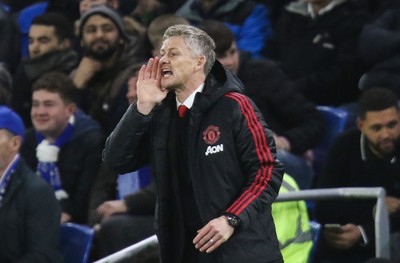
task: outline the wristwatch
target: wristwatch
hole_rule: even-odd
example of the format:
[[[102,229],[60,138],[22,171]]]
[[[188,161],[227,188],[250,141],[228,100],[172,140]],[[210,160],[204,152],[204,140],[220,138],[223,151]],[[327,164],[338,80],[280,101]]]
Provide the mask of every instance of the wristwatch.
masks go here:
[[[241,221],[239,217],[231,213],[225,213],[222,215],[225,215],[227,219],[229,225],[236,229],[240,224]]]

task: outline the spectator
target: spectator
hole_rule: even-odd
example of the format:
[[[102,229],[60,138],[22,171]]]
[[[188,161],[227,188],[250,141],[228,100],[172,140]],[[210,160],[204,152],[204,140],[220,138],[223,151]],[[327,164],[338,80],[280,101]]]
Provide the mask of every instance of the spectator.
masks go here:
[[[159,16],[166,14],[172,14],[176,12],[186,1],[186,0],[131,0],[131,2],[134,1],[136,5],[135,5],[133,9],[130,13],[130,15],[139,21],[146,26],[149,26],[151,22]],[[129,1],[124,3],[125,5],[129,4]]]
[[[107,140],[103,156],[109,166],[121,173],[135,170],[151,160],[157,187],[157,232],[162,262],[245,262],[282,262],[271,214],[271,205],[278,192],[282,179],[283,167],[277,159],[272,135],[252,101],[240,93],[242,89],[240,82],[215,59],[213,40],[203,31],[189,25],[178,25],[167,28],[161,50],[162,59],[153,58],[139,71],[138,92],[138,102],[131,105]]]
[[[139,70],[142,64],[137,64],[137,67],[133,68],[132,69],[132,73],[129,78],[127,83],[128,87],[128,91],[127,92],[126,97],[130,105],[136,102],[137,100],[137,86],[138,76]]]
[[[4,63],[6,67],[10,72],[14,73],[17,66],[20,58],[19,41],[20,41],[18,33],[18,28],[14,20],[13,20],[11,12],[8,10],[4,4],[0,2],[0,37],[1,35],[0,44],[0,63]]]
[[[182,24],[189,25],[189,21],[187,19],[171,14],[164,14],[154,19],[150,24],[147,30],[147,36],[150,42],[152,47],[151,52],[153,57],[157,56],[161,57],[160,54],[160,49],[162,45],[162,38],[164,33],[168,27],[173,25]]]
[[[308,189],[312,187],[314,173],[311,164],[311,160],[307,160],[305,156],[309,156],[312,148],[318,143],[324,132],[324,123],[316,109],[314,104],[309,101],[293,89],[293,84],[273,62],[262,58],[256,59],[250,58],[249,54],[245,52],[240,52],[237,48],[234,37],[230,30],[222,23],[217,21],[207,20],[200,24],[199,27],[209,34],[214,40],[216,44],[216,56],[223,65],[237,75],[244,85],[246,94],[254,101],[262,113],[270,129],[274,132],[274,136],[279,160],[285,164],[286,172],[294,178],[301,189]]]
[[[174,13],[178,16],[181,16],[189,20],[194,26],[206,19],[214,19],[225,23],[230,29],[234,33],[236,41],[240,50],[249,52],[252,57],[260,57],[266,41],[270,39],[271,35],[271,27],[268,16],[268,11],[265,5],[260,4],[255,1],[231,0],[232,1],[218,0],[189,0],[179,9]]]
[[[81,17],[84,13],[85,13],[92,7],[99,5],[107,5],[111,8],[117,11],[119,9],[120,5],[120,1],[118,0],[80,0],[79,9]]]
[[[0,105],[10,105],[11,101],[12,81],[11,75],[10,74],[4,65],[5,64],[0,63]]]
[[[312,236],[310,231],[309,218],[306,204],[304,200],[297,201],[272,203],[272,215],[274,219],[280,249],[285,263],[305,263],[309,262],[309,257],[313,244]],[[285,173],[283,179],[279,194],[299,191],[297,184],[291,176]]]
[[[144,59],[145,54],[138,54],[138,51],[132,47],[136,45],[125,29],[124,23],[118,13],[114,10],[104,5],[100,5],[91,8],[82,16],[80,24],[80,34],[84,55],[78,66],[72,75],[75,86],[80,92],[80,105],[82,109],[99,122],[103,129],[107,134],[112,131],[115,125],[122,116],[128,106],[126,99],[126,84],[132,66]]]
[[[107,201],[115,199],[119,193],[117,191],[117,186],[118,174],[108,168],[104,162],[103,162],[101,166],[99,174],[96,179],[92,190],[90,199],[89,216],[89,224],[92,225],[98,224],[101,220],[101,215],[100,218],[96,210],[103,203]],[[128,86],[126,96],[127,101],[131,104],[137,99],[136,90],[137,75],[139,70],[143,63],[139,63],[131,66],[131,70],[128,75],[129,75],[128,82],[125,84]]]
[[[267,51],[266,56],[279,62],[284,72],[294,81],[296,90],[318,105],[330,105],[336,106],[355,101],[358,95],[357,83],[364,69],[357,53],[357,44],[359,35],[362,28],[367,21],[368,15],[356,10],[349,0],[298,0],[289,4],[284,10],[278,21],[276,32],[271,43],[266,44]]]
[[[59,240],[59,231],[60,209],[50,187],[30,170],[20,156],[19,151],[24,139],[25,129],[21,118],[14,112],[6,106],[0,106],[0,222],[1,220],[0,229],[1,236],[0,243],[0,262],[29,262],[33,263],[46,262],[63,262],[58,250]]]
[[[72,81],[65,75],[61,73],[52,72],[44,75],[33,84],[32,107],[31,113],[33,128],[27,131],[26,139],[21,152],[22,156],[27,160],[29,166],[33,169],[52,186],[62,209],[61,223],[69,221],[82,224],[87,222],[88,207],[90,190],[97,175],[101,162],[101,153],[104,141],[104,136],[98,124],[78,110],[76,106]]]
[[[109,171],[100,175],[96,180],[95,186],[91,194],[91,210],[90,219],[90,224],[96,224],[94,227],[96,231],[94,240],[93,257],[94,260],[104,257],[142,240],[154,234],[155,188],[154,183],[144,189],[126,196],[119,200],[114,200],[116,195],[114,190],[116,186],[117,174]],[[136,94],[138,75],[139,70],[142,64],[138,64],[132,71],[131,76],[128,81],[128,89],[127,98],[130,104],[136,102],[137,98]],[[140,178],[139,174],[141,169],[136,175]]]
[[[129,16],[125,15],[126,16],[122,16],[123,23],[124,23],[127,34],[129,34],[131,42],[135,44],[130,47],[135,49],[135,51],[139,54],[144,51],[146,47],[144,45],[145,33],[146,29],[135,19]],[[106,5],[117,12],[121,11],[121,4],[120,0],[80,0],[79,9],[80,15],[82,16],[92,7],[100,5]],[[80,21],[77,21],[76,26],[79,34]]]
[[[375,88],[364,91],[359,101],[359,114],[357,122],[358,129],[349,130],[336,139],[328,156],[325,173],[317,183],[317,188],[356,187],[383,187],[387,192],[386,202],[390,215],[390,228],[392,235],[398,234],[400,229],[400,181],[399,177],[400,165],[400,154],[399,150],[400,130],[399,110],[397,104],[398,97],[389,90],[382,88]],[[331,223],[340,224],[340,229],[324,229],[316,252],[317,262],[329,262],[352,263],[363,262],[370,258],[374,257],[374,231],[373,208],[375,200],[367,201],[333,200],[335,201],[321,201],[316,204],[316,219],[323,224]],[[394,248],[391,253],[395,260],[399,260],[398,255],[399,243],[394,243],[392,239],[391,244]]]
[[[65,17],[59,13],[45,13],[45,14],[35,17],[32,22],[29,32],[29,57],[22,60],[15,75],[13,77],[12,107],[20,114],[26,126],[31,127],[30,113],[31,107],[32,89],[32,84],[44,74],[52,71],[56,71],[69,74],[73,68],[78,64],[78,57],[75,51],[71,49],[73,33],[73,24]]]
[[[365,74],[364,74],[359,83],[359,88],[363,90],[366,89],[376,87],[376,86],[389,88],[398,96],[400,96],[400,48],[400,7],[389,10],[373,23],[366,26],[363,30],[360,37],[359,48],[361,55],[365,62],[369,63],[372,68]],[[371,44],[373,40],[374,45]]]
[[[154,216],[156,197],[155,184],[151,183],[148,187],[126,196],[124,199],[120,200],[107,201],[100,205],[97,210],[102,217],[101,223],[95,227],[95,247],[94,245],[96,259],[104,257],[136,243],[154,234]]]

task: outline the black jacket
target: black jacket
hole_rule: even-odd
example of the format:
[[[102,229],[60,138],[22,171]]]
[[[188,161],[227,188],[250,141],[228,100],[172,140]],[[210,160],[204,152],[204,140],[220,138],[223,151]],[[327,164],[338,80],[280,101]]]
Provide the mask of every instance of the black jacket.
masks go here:
[[[283,72],[279,68],[276,64],[269,60],[263,59],[251,59],[247,54],[242,52],[240,59],[240,66],[238,76],[245,86],[245,94],[253,100],[262,113],[265,120],[271,130],[279,135],[284,136],[288,139],[291,145],[291,152],[295,154],[301,154],[317,145],[324,134],[324,123],[315,106],[311,101],[303,97],[299,92],[294,89],[293,84]]]
[[[59,249],[60,208],[52,190],[49,185],[34,174],[22,160],[21,160],[11,177],[2,206],[0,208],[0,262],[31,263],[41,263],[48,262],[57,263],[62,262]]]
[[[194,103],[190,111],[189,143],[188,148],[189,174],[193,187],[193,193],[201,222],[204,225],[226,211],[238,215],[243,223],[230,239],[214,252],[207,255],[207,262],[230,262],[234,263],[245,262],[282,262],[271,213],[271,205],[278,193],[282,178],[283,167],[276,158],[275,147],[271,132],[267,127],[258,110],[253,108],[253,102],[238,92],[242,88],[237,79],[216,62],[206,81],[203,92],[196,95]],[[174,93],[170,93],[160,106],[155,108],[150,115],[144,116],[138,112],[135,103],[130,107],[114,131],[107,140],[103,156],[109,165],[120,172],[127,172],[138,168],[151,159],[153,170],[152,174],[156,178],[158,199],[156,211],[157,233],[161,249],[161,256],[164,263],[180,262],[182,248],[181,235],[172,235],[172,229],[182,229],[182,211],[180,210],[176,185],[171,170],[168,146],[168,127],[172,114],[177,114]]]
[[[340,3],[331,10],[313,19],[307,14],[307,3],[302,0],[290,3],[283,12],[278,22],[276,32],[272,42],[266,46],[269,50],[267,56],[280,62],[283,70],[295,83],[296,89],[317,105],[339,105],[356,100],[358,95],[358,81],[365,69],[357,53],[358,37],[363,26],[367,22],[368,16],[355,8],[349,0],[334,0]]]
[[[360,36],[359,49],[361,55],[365,62],[369,63],[372,68],[360,79],[360,89],[366,89],[376,87],[387,87],[400,96],[400,8],[389,10],[373,23],[365,26]]]
[[[100,167],[101,161],[101,153],[104,143],[104,135],[99,125],[90,118],[81,112],[76,114],[76,120],[72,137],[70,141],[61,148],[59,155],[57,164],[59,169],[63,188],[68,194],[69,198],[60,200],[62,211],[72,215],[72,221],[78,223],[86,223],[88,214],[89,195]],[[29,166],[34,170],[36,170],[38,162],[36,155],[36,149],[38,142],[33,128],[27,131],[24,143],[20,154],[25,158]]]

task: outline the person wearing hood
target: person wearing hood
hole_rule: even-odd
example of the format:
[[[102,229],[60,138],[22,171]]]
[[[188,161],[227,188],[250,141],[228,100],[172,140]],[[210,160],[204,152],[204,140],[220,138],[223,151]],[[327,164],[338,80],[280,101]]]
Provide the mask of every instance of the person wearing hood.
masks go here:
[[[147,58],[145,53],[137,44],[137,39],[127,32],[125,25],[120,15],[112,8],[106,5],[100,5],[89,8],[83,15],[80,20],[79,37],[80,35],[83,56],[78,66],[71,75],[76,88],[80,91],[80,96],[79,107],[100,123],[104,131],[108,134],[114,127],[129,105],[125,97],[127,90],[125,85],[129,77],[131,71],[131,67]]]
[[[160,52],[162,58],[152,58],[141,68],[137,85],[137,102],[131,105],[107,140],[103,154],[104,161],[113,169],[121,173],[133,171],[151,161],[152,173],[156,181],[157,197],[156,226],[162,262],[205,262],[209,263],[218,262],[283,262],[278,243],[271,213],[271,205],[278,193],[284,170],[282,165],[277,158],[273,136],[254,103],[242,93],[243,89],[241,82],[215,59],[215,43],[204,31],[189,25],[174,25],[166,30]]]
[[[51,72],[43,76],[33,84],[32,106],[31,115],[33,127],[27,131],[25,141],[21,150],[21,154],[32,169],[52,186],[62,208],[61,223],[72,222],[83,224],[87,222],[89,198],[89,194],[99,170],[101,163],[101,154],[105,137],[100,127],[96,122],[79,110],[77,110],[75,95],[76,91],[73,87],[72,81],[63,73]]]

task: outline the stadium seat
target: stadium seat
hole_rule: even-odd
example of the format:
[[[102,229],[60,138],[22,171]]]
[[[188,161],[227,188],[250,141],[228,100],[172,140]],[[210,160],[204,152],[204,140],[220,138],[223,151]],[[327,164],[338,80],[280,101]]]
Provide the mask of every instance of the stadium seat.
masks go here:
[[[332,107],[326,106],[317,106],[317,109],[320,113],[325,123],[325,133],[319,145],[313,148],[314,160],[314,166],[315,176],[318,177],[324,164],[327,153],[329,149],[337,135],[338,135],[345,130],[347,122],[348,113],[344,110]]]
[[[89,258],[90,250],[92,244],[93,234],[94,230],[90,227],[73,223],[67,223],[61,224],[60,235],[60,241],[61,253],[64,259],[64,263],[87,263]]]
[[[28,6],[21,10],[17,18],[17,23],[19,27],[21,36],[21,57],[23,58],[28,56],[29,32],[32,21],[35,17],[40,15],[44,13],[48,5],[48,1],[44,1],[40,2],[34,3]]]
[[[313,148],[314,161],[313,162],[314,177],[312,187],[315,187],[315,184],[322,171],[328,151],[330,147],[334,141],[336,137],[346,129],[348,122],[348,115],[347,111],[338,108],[327,106],[317,106],[317,109],[321,115],[324,121],[325,125],[325,132],[323,137],[321,141],[317,146]],[[311,200],[306,200],[307,206],[310,216],[312,220],[315,206],[315,202]]]

